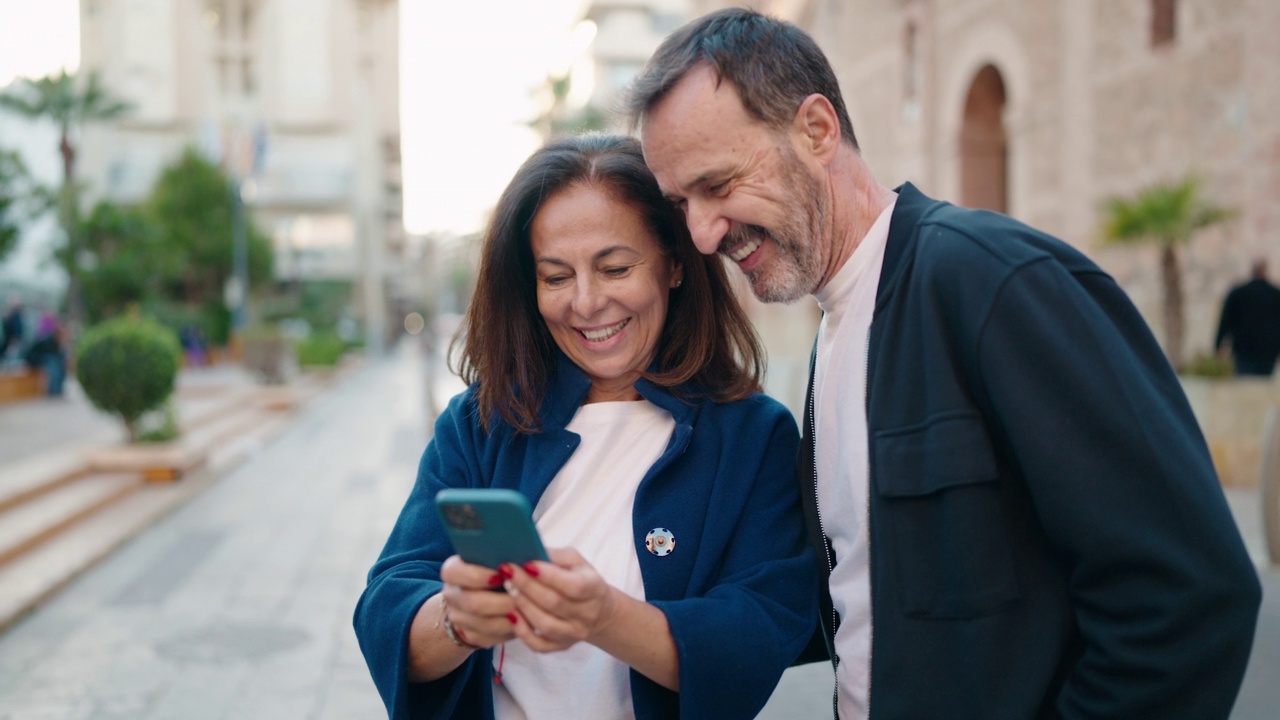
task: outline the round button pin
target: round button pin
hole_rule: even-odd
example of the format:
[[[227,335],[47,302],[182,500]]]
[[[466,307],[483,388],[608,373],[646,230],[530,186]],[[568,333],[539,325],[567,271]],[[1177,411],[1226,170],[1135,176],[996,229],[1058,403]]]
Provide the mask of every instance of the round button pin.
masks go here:
[[[675,547],[675,540],[673,534],[668,530],[664,528],[655,528],[647,534],[645,542],[647,549],[653,554],[659,557],[665,556],[671,553]]]

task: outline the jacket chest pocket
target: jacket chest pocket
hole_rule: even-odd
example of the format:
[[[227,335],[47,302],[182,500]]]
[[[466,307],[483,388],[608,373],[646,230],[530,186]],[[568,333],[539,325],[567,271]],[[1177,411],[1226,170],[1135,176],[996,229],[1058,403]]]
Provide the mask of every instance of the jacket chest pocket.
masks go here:
[[[872,551],[896,580],[902,612],[909,617],[940,619],[972,618],[992,613],[1019,598],[1007,520],[1004,514],[995,455],[984,425],[976,414],[964,413],[932,419],[923,425],[876,432],[873,453],[873,480],[879,496],[877,522],[883,525],[872,544]],[[887,542],[888,547],[876,548],[876,539]]]

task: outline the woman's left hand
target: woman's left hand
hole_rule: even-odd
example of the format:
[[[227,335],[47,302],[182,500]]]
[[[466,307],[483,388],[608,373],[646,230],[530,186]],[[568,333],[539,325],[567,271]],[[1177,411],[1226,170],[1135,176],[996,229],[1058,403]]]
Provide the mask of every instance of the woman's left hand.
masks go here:
[[[551,563],[538,561],[527,563],[522,567],[508,564],[498,568],[502,574],[509,577],[505,587],[514,600],[520,618],[514,629],[516,636],[537,652],[552,652],[566,649],[581,641],[590,641],[613,621],[620,591],[608,584],[578,552],[570,548],[548,549]]]

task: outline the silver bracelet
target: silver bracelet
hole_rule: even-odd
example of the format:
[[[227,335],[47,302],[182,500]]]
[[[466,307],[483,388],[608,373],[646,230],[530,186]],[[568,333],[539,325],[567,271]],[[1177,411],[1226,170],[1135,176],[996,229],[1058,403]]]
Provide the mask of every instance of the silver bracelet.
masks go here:
[[[481,648],[466,641],[465,635],[462,631],[455,628],[450,619],[448,606],[445,603],[441,618],[445,632],[450,641],[457,646],[467,648],[473,650],[477,650]]]

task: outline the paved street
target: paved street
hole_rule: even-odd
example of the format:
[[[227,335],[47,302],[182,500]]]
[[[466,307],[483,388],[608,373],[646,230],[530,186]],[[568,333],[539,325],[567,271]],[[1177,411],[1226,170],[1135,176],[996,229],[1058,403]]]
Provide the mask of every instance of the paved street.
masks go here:
[[[369,363],[310,405],[284,434],[199,497],[133,541],[0,639],[0,716],[3,720],[326,718],[372,718],[384,714],[355,643],[349,617],[368,570],[415,475],[416,462],[427,437],[423,366],[410,351],[382,363]]]
[[[172,720],[341,719],[385,717],[351,632],[350,615],[365,577],[412,482],[418,457],[429,433],[427,407],[432,392],[440,400],[457,389],[456,381],[428,381],[428,366],[409,343],[384,361],[370,361],[309,404],[289,429],[200,496],[134,540],[0,638],[0,720]],[[1280,711],[1280,574],[1266,573],[1267,605],[1246,686],[1234,717],[1238,720],[1275,720]],[[824,664],[791,670],[761,717],[770,720],[830,717],[831,672]]]

